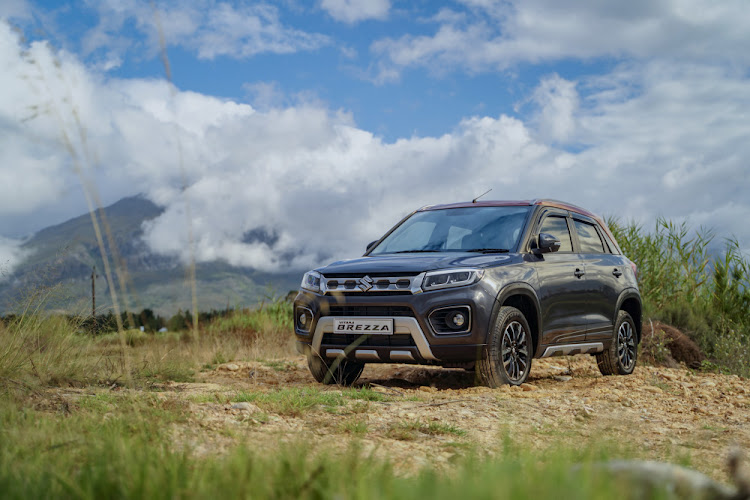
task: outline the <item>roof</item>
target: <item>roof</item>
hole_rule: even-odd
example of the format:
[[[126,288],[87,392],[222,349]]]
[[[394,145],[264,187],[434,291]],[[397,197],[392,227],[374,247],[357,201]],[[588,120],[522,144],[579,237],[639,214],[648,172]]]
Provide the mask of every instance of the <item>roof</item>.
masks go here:
[[[589,211],[578,206],[562,201],[550,199],[535,199],[533,200],[485,200],[473,202],[463,202],[448,204],[424,206],[418,211],[427,211],[444,209],[478,207],[509,206],[527,206],[540,205],[553,207],[578,213],[592,218],[599,219],[596,215]]]

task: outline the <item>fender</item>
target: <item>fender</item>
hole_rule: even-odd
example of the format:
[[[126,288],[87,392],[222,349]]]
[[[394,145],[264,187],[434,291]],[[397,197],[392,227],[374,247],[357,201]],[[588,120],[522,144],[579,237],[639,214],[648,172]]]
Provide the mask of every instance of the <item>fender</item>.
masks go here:
[[[640,318],[633,318],[636,324],[637,333],[640,340],[642,329],[642,300],[638,288],[630,287],[623,290],[620,294],[617,301],[613,316],[613,318],[617,318],[617,314],[624,302],[629,299],[634,298],[638,303],[639,309],[641,316]]]
[[[485,339],[485,343],[489,342],[489,334],[493,325],[494,320],[497,316],[499,309],[510,296],[517,295],[523,295],[531,300],[535,309],[537,320],[536,330],[531,333],[536,339],[536,348],[533,357],[537,357],[536,353],[540,348],[541,333],[543,328],[541,324],[541,307],[536,292],[532,286],[525,282],[514,282],[508,284],[501,289],[498,294],[495,301],[487,330],[487,336]]]

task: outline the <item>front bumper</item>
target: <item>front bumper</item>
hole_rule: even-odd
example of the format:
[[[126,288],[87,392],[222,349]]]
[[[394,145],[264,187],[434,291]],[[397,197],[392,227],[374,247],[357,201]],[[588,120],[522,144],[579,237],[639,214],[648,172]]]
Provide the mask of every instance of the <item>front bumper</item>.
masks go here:
[[[308,352],[330,359],[341,357],[367,362],[438,364],[476,361],[481,354],[486,342],[489,325],[495,303],[496,291],[487,289],[481,281],[475,285],[414,294],[387,294],[371,295],[317,294],[304,290],[300,291],[295,300],[295,318],[299,307],[304,307],[312,311],[313,317],[309,332],[300,331],[295,319],[295,331],[299,351]],[[394,321],[394,335],[337,335],[333,333],[333,321],[335,317],[392,317]],[[470,331],[456,334],[436,333],[428,319],[431,312],[445,306],[470,306],[472,318]],[[348,316],[347,311],[362,310],[363,306],[379,311],[398,310],[398,315]]]

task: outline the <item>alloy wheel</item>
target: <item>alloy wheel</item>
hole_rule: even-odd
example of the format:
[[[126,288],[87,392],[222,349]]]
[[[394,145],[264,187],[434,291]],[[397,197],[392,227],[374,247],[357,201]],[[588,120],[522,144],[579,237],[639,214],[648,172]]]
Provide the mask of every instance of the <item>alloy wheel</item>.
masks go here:
[[[628,321],[623,321],[618,330],[617,343],[617,355],[622,368],[627,371],[630,371],[635,362],[636,352],[636,344],[634,335],[634,331],[631,325]]]
[[[523,379],[529,364],[528,336],[522,324],[517,321],[512,321],[506,327],[503,333],[501,346],[502,362],[507,375],[512,383],[520,383]]]

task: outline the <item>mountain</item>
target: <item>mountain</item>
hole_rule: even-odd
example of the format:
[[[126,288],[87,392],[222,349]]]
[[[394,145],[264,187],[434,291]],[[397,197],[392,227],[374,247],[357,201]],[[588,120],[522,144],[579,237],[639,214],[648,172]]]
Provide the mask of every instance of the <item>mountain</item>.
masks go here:
[[[42,229],[22,245],[28,256],[0,285],[0,314],[17,312],[30,304],[43,303],[42,308],[62,310],[69,312],[89,312],[91,307],[91,269],[96,266],[96,295],[98,312],[106,311],[111,305],[104,268],[90,215],[86,213],[61,224]],[[127,301],[122,300],[121,287],[117,284],[118,301],[134,311],[149,308],[162,315],[171,315],[179,309],[191,309],[191,294],[186,266],[177,259],[154,254],[142,240],[144,222],[159,216],[163,210],[142,196],[125,198],[104,209],[114,245],[126,271]],[[302,272],[272,274],[233,266],[221,261],[197,264],[196,271],[199,310],[252,306],[270,296],[283,296],[290,290],[297,288]],[[102,234],[116,283],[113,252],[109,247],[109,237]]]

